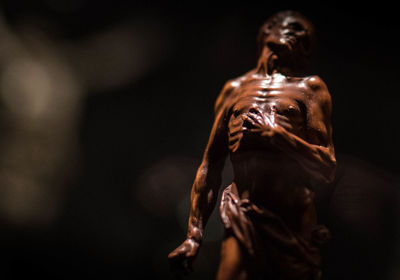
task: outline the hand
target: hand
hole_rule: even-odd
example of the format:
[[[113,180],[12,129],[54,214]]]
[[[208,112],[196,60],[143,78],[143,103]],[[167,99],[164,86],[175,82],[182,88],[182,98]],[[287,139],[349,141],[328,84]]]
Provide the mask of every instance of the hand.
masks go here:
[[[274,109],[271,114],[262,114],[255,110],[254,110],[242,115],[242,119],[244,123],[248,123],[245,125],[247,132],[259,133],[264,137],[268,138],[272,144],[276,144],[276,136],[284,134],[286,130],[291,130],[293,126],[289,123],[289,119],[286,116],[278,114],[277,115]]]
[[[170,263],[170,267],[173,272],[178,275],[187,275],[188,273],[193,271],[192,267],[193,259],[197,256],[200,244],[193,239],[186,239],[183,243],[168,255]]]
[[[250,110],[250,112],[241,115],[241,119],[242,117],[244,131],[256,133],[261,133],[262,136],[270,137],[274,136],[275,132],[275,128],[278,126],[275,122],[275,118],[276,114],[273,113],[271,116],[265,114],[261,114],[261,113],[255,110]]]

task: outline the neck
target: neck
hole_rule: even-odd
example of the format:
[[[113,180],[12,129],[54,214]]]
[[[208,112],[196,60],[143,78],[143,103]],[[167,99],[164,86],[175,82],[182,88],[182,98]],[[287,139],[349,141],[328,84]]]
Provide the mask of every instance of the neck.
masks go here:
[[[285,76],[301,76],[304,71],[300,68],[298,69],[295,67],[296,65],[285,63],[289,59],[284,59],[277,54],[271,50],[269,48],[265,47],[262,52],[258,60],[256,72],[263,75],[271,75],[275,73],[279,73]]]
[[[263,75],[271,75],[276,72],[278,72],[277,66],[276,60],[277,62],[278,57],[275,53],[268,48],[264,48],[258,60],[256,72]]]

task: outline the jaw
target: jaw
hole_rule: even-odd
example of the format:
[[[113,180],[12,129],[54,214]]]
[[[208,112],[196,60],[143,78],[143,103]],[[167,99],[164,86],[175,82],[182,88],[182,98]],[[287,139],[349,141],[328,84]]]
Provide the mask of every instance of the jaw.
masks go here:
[[[290,51],[285,45],[275,45],[276,48],[270,49],[268,56],[263,58],[267,60],[266,61],[268,72],[270,74],[275,71],[277,71],[282,74],[291,76],[295,75],[299,75],[299,73],[303,72],[303,67],[302,65],[303,59],[297,55],[294,51]]]
[[[271,74],[276,71],[282,74],[290,76],[297,75],[303,72],[304,68],[303,63],[304,60],[298,51],[299,51],[294,42],[289,42],[289,40],[278,40],[280,41],[272,40],[268,40],[259,60],[258,69],[264,69],[266,74]]]
[[[268,41],[267,43],[267,47],[274,53],[278,56],[281,57],[285,57],[290,56],[291,53],[294,52],[294,40],[293,42],[289,40],[280,38],[282,39]]]

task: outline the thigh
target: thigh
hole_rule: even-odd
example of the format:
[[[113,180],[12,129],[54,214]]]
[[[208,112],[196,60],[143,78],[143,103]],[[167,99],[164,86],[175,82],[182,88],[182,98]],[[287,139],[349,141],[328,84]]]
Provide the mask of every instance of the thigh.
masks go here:
[[[233,235],[228,235],[223,241],[221,251],[221,257],[216,279],[219,280],[245,280],[250,279],[249,272],[246,262],[249,260],[245,256],[246,254],[243,248],[238,241]]]

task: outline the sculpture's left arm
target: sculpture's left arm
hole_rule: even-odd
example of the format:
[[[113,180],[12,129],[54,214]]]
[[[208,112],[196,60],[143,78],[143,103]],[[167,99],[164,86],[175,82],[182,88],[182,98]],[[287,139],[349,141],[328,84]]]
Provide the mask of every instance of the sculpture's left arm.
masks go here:
[[[309,174],[312,178],[321,179],[327,182],[331,182],[334,177],[336,169],[336,162],[334,148],[332,138],[331,113],[332,109],[331,97],[325,84],[319,77],[311,77],[306,79],[307,93],[306,104],[305,137],[302,138],[280,126],[275,127],[271,141],[290,156],[294,158]]]

